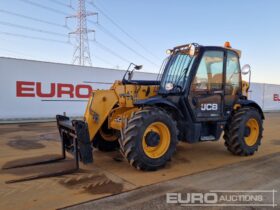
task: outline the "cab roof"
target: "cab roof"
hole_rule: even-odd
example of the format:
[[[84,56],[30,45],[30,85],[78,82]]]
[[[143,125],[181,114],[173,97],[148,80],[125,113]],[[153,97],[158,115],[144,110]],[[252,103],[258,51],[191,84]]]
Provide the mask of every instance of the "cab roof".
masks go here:
[[[208,48],[214,48],[224,50],[230,50],[236,52],[238,55],[240,59],[241,55],[241,50],[236,49],[232,48],[229,42],[225,42],[224,46],[205,46],[195,43],[193,43],[182,45],[177,46],[172,49],[172,51],[181,50],[187,50],[192,45],[196,46],[195,47],[207,49]]]

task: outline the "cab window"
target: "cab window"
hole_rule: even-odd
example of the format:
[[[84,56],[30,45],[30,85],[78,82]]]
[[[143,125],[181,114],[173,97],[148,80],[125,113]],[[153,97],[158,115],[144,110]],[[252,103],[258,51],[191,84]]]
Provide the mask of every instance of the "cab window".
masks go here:
[[[228,95],[236,95],[237,93],[240,89],[240,70],[239,59],[235,52],[228,51],[227,55],[226,68],[226,79],[225,94]]]
[[[218,90],[222,89],[223,85],[223,70],[224,52],[222,51],[217,51],[211,50],[213,51],[208,51],[204,52],[203,56],[198,67],[198,69],[191,86],[192,91],[203,91]]]

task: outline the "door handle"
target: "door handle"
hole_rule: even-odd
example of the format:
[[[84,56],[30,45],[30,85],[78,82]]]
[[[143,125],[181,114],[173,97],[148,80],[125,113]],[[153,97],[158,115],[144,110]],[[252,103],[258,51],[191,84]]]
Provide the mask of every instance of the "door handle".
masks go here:
[[[212,94],[223,94],[225,92],[222,90],[217,90],[212,92],[214,93]]]
[[[193,105],[196,106],[198,102],[197,99],[198,98],[193,98],[192,101]]]

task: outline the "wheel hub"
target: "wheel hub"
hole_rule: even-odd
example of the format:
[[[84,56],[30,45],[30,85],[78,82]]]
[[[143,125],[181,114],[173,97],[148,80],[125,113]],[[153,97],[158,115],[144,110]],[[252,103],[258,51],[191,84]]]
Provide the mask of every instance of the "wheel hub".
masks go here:
[[[251,118],[247,121],[244,133],[245,141],[245,143],[248,145],[246,146],[251,146],[255,145],[258,139],[259,133],[259,125],[256,119],[252,118]]]
[[[152,131],[150,132],[146,135],[145,140],[146,144],[150,147],[155,147],[159,145],[160,141],[160,137],[158,133]]]
[[[154,122],[147,127],[144,133],[142,140],[142,145],[144,153],[150,158],[159,158],[163,156],[168,150],[170,143],[171,139],[171,135],[169,129],[164,123],[160,122]]]

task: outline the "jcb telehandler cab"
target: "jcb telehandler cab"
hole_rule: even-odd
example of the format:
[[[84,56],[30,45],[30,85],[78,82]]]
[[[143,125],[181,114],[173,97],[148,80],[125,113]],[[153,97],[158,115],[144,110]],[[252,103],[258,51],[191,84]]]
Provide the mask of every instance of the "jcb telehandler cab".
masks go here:
[[[225,145],[230,152],[236,155],[249,156],[258,150],[262,138],[264,114],[258,104],[247,98],[249,86],[248,82],[242,82],[241,72],[239,60],[241,52],[230,47],[228,42],[224,47],[210,46],[203,46],[196,44],[189,44],[176,47],[169,51],[169,57],[165,60],[159,80],[152,81],[132,80],[133,71],[127,71],[128,78],[121,81],[116,81],[109,90],[94,90],[89,99],[83,120],[77,120],[71,121],[67,116],[57,115],[57,122],[63,146],[64,156],[65,158],[65,149],[76,154],[75,157],[85,163],[91,163],[93,159],[92,146],[103,151],[109,151],[119,149],[131,166],[141,170],[155,170],[164,166],[171,158],[175,151],[178,141],[193,143],[218,140],[224,131]],[[250,70],[248,64],[242,71],[247,74]],[[141,68],[136,65],[136,69]]]

